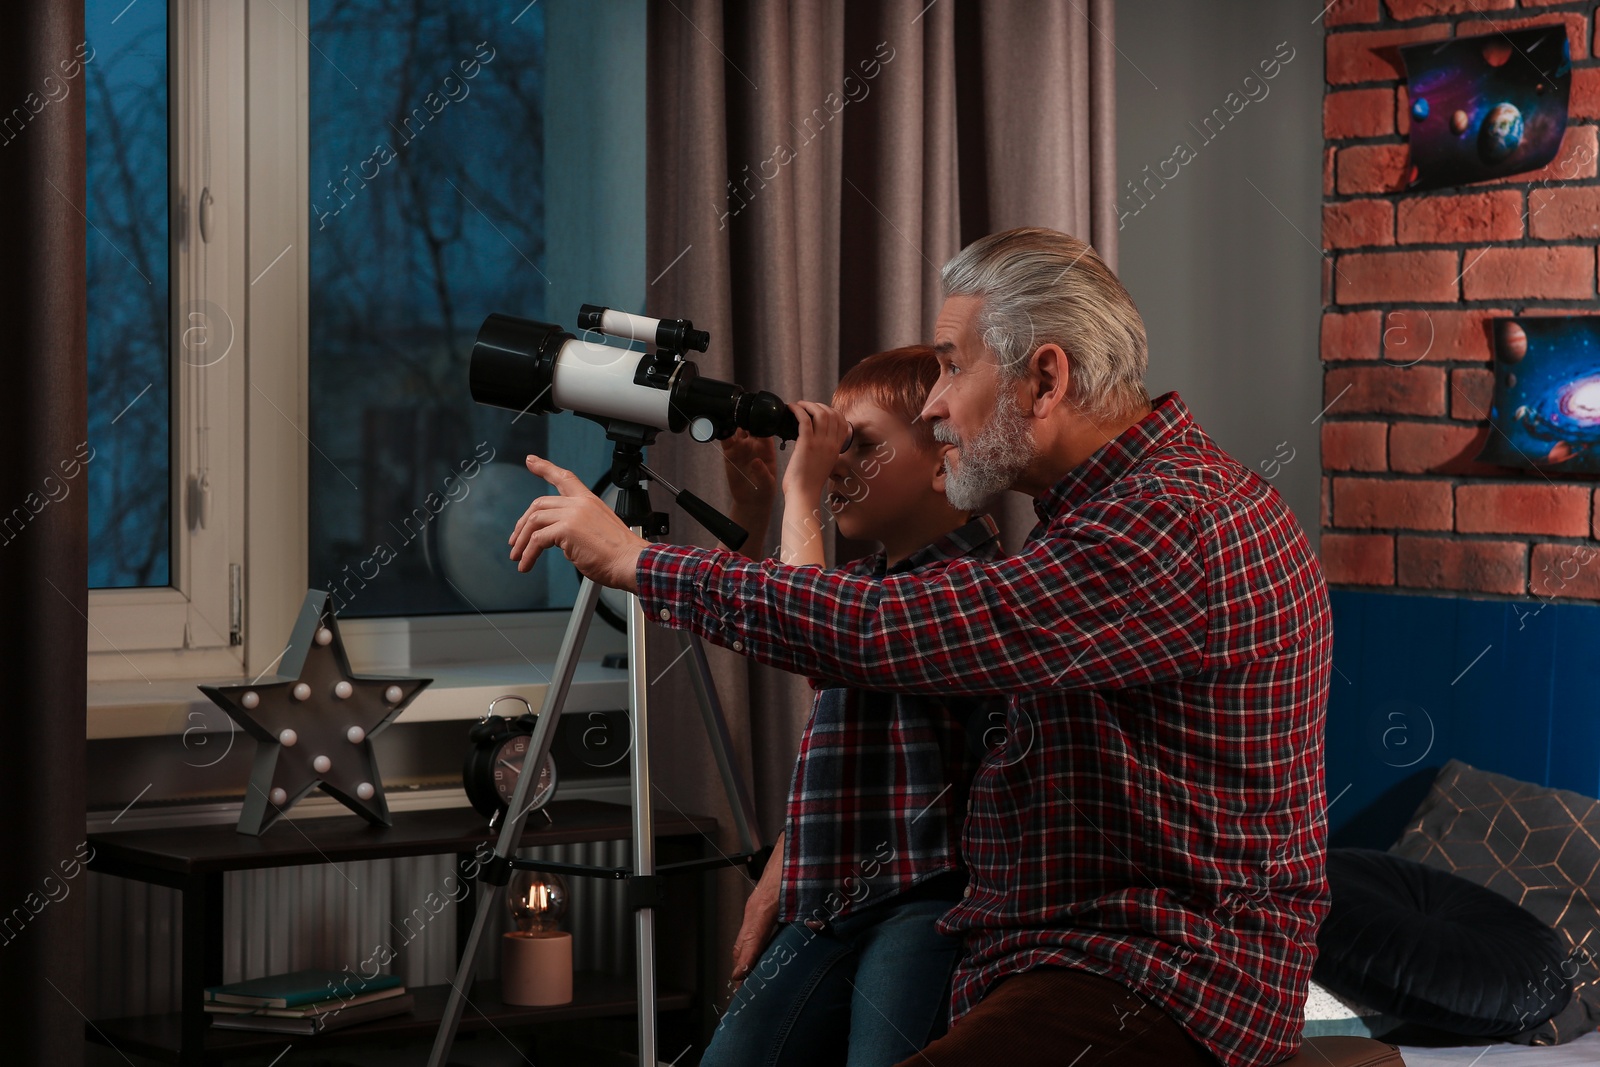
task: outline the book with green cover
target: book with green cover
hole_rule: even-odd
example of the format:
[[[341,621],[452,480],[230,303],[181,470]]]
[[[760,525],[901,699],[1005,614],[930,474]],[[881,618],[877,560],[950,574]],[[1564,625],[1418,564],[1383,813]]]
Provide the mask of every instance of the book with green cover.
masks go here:
[[[411,993],[401,995],[304,1018],[291,1018],[257,1015],[252,1013],[213,1016],[211,1022],[214,1027],[225,1029],[298,1034],[315,1034],[409,1012],[414,1008],[414,998]]]
[[[210,1002],[258,1007],[285,1008],[352,996],[400,986],[402,982],[399,976],[381,974],[369,977],[348,972],[319,969],[308,969],[206,988],[205,999]]]
[[[294,1007],[277,1008],[254,1005],[208,1002],[204,1006],[206,1012],[217,1014],[257,1014],[284,1017],[306,1018],[316,1015],[333,1013],[346,1008],[403,995],[406,991],[402,985],[390,988],[347,997],[338,997]]]

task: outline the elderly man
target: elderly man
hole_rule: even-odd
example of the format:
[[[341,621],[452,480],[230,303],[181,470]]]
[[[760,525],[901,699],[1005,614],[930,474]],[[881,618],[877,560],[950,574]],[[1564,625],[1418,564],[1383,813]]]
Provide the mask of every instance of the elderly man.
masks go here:
[[[936,324],[941,376],[923,412],[951,449],[946,493],[956,507],[974,510],[1007,488],[1032,494],[1039,522],[1020,554],[992,561],[957,561],[935,577],[855,578],[700,549],[649,544],[634,536],[570,473],[532,456],[527,466],[560,492],[533,502],[510,539],[520,569],[556,546],[588,577],[639,594],[648,616],[784,669],[876,690],[1006,695],[1008,726],[974,780],[962,848],[972,876],[964,899],[941,921],[944,932],[964,938],[967,953],[954,981],[951,1030],[913,1062],[955,1067],[974,1063],[1265,1066],[1295,1053],[1318,927],[1327,910],[1322,734],[1332,646],[1325,582],[1303,532],[1273,488],[1216,446],[1173,392],[1150,402],[1143,384],[1148,349],[1142,321],[1124,287],[1086,244],[1066,234],[1030,228],[989,236],[961,251],[942,272],[948,297]]]

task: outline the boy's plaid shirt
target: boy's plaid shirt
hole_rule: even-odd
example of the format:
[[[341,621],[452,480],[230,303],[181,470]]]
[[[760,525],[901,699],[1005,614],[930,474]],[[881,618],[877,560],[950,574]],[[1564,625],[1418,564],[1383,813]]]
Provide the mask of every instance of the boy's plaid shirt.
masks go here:
[[[931,697],[837,686],[825,679],[811,679],[817,694],[799,748],[788,801],[779,909],[780,921],[828,922],[895,895],[946,871],[965,870],[959,855],[961,825],[976,761],[973,752],[990,729],[994,740],[1002,737],[1006,703],[998,698]],[[987,515],[975,518],[888,569],[882,552],[846,564],[831,573],[876,579],[909,573],[928,578],[960,557],[992,561],[999,553],[998,529]]]
[[[650,615],[785,670],[902,692],[1009,696],[1007,743],[984,759],[973,785],[962,850],[971,874],[967,897],[942,920],[943,929],[966,938],[967,954],[956,975],[952,1013],[958,1020],[1000,979],[1041,966],[1070,966],[1116,979],[1168,1012],[1228,1067],[1262,1067],[1296,1052],[1319,926],[1328,908],[1322,736],[1333,639],[1325,582],[1303,532],[1273,487],[1214,445],[1175,393],[1065,476],[1034,504],[1041,520],[1021,554],[992,562],[956,561],[934,576],[855,577],[690,548],[653,545],[639,557],[638,591]]]

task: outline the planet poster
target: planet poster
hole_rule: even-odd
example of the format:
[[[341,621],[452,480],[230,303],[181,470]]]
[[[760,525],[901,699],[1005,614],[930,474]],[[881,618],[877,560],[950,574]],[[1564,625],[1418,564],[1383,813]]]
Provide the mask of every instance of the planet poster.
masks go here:
[[[1495,385],[1489,414],[1493,429],[1478,460],[1486,463],[1548,471],[1600,473],[1600,316],[1542,316],[1493,320]]]
[[[1555,158],[1566,127],[1571,76],[1570,50],[1565,25],[1556,25],[1406,46],[1400,50],[1407,69],[1410,125],[1411,190],[1454,186],[1536,170]]]

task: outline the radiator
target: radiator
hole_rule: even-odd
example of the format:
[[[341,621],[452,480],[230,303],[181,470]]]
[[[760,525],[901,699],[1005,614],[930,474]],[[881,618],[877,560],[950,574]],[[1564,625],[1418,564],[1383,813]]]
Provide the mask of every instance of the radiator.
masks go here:
[[[370,972],[390,952],[394,959],[381,970],[399,975],[408,987],[444,984],[456,971],[456,906],[450,894],[461,895],[452,854],[235,872],[224,875],[224,982],[307,968]],[[176,1012],[181,961],[180,897],[175,890],[90,872],[87,884],[87,1015],[92,1018]],[[573,934],[575,969],[632,974],[634,954],[633,927],[620,880],[569,877],[569,907],[563,926]],[[624,840],[525,849],[521,857],[612,867],[631,863],[631,842]],[[512,927],[503,904],[479,957],[478,978],[494,977],[499,971],[499,934]]]

